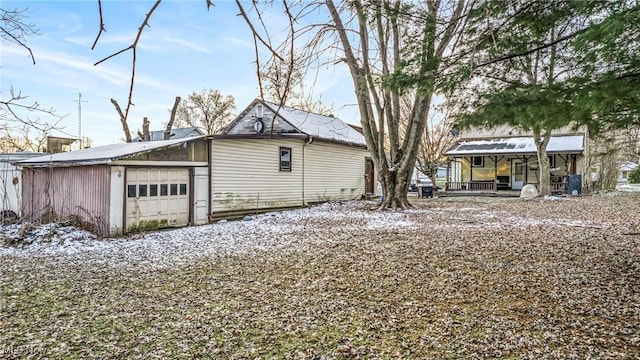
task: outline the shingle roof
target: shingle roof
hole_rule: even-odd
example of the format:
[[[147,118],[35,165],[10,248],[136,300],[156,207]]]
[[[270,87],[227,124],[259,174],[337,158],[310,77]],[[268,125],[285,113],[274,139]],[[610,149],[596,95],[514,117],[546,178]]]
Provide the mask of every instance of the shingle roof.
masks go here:
[[[363,135],[341,120],[331,116],[325,116],[286,106],[281,107],[275,103],[264,101],[265,105],[271,108],[274,112],[278,111],[279,116],[305,134],[322,139],[356,144],[361,145],[367,145]]]
[[[495,138],[489,139],[460,141],[444,154],[446,155],[476,155],[499,154],[536,154],[536,146],[533,137],[515,137],[513,138]],[[547,146],[547,153],[580,153],[584,151],[584,135],[570,135],[568,136],[552,136]]]

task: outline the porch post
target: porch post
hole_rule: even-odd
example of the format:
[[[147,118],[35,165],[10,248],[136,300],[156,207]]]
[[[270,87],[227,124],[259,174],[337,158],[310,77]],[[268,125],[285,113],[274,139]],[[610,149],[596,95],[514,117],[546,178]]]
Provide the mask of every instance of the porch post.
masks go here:
[[[498,160],[499,162],[498,157],[496,154],[493,158],[494,166],[494,183],[493,185],[494,191],[497,191],[497,184],[498,180],[497,178]]]
[[[448,191],[449,189],[450,184],[451,180],[450,175],[451,162],[451,158],[449,157],[447,157],[447,161],[446,176],[445,191]]]

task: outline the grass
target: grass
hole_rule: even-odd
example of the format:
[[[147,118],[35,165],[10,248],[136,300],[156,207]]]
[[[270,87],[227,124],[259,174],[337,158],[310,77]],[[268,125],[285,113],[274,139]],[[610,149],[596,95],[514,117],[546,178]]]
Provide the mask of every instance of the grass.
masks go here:
[[[416,225],[401,229],[353,230],[347,241],[204,258],[196,262],[153,270],[131,263],[125,267],[40,256],[0,255],[4,268],[0,276],[0,343],[0,354],[7,357],[84,359],[121,358],[338,358],[420,359],[497,358],[509,359],[546,358],[640,358],[640,327],[639,236],[623,234],[638,227],[638,197],[621,197],[587,197],[561,201],[520,201],[496,199],[431,199],[415,201],[420,210],[405,214]],[[324,227],[340,227],[320,216],[300,238],[309,237]],[[551,213],[562,219],[558,222],[513,225],[509,217],[542,221]]]

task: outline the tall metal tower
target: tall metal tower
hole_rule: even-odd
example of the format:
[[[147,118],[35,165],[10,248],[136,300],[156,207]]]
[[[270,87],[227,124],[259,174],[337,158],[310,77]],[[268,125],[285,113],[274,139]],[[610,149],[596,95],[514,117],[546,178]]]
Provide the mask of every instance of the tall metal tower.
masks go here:
[[[81,103],[86,101],[81,100],[81,93],[78,93],[78,100],[73,100],[77,102],[78,102],[78,135],[79,145],[79,149],[83,149],[83,142],[81,128]]]

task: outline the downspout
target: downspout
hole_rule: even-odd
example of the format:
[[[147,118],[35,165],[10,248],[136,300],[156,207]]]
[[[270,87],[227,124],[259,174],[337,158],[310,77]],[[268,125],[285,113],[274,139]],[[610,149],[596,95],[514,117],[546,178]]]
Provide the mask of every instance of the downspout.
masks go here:
[[[313,142],[313,137],[310,135],[308,135],[307,139],[303,145],[302,148],[302,202],[303,206],[307,205],[305,189],[306,178],[305,175],[305,147]]]

